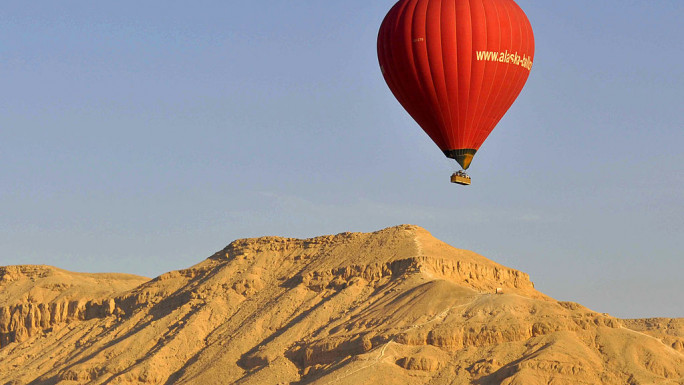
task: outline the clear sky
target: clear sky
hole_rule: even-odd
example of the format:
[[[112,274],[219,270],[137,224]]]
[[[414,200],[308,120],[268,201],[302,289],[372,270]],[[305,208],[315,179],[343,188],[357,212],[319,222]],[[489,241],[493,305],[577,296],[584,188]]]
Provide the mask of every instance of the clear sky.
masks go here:
[[[49,264],[73,271],[134,273],[149,276],[193,265],[237,238],[270,235],[305,237],[349,231],[370,231],[405,223],[420,225],[453,246],[473,250],[497,262],[527,272],[541,292],[620,317],[684,316],[684,9],[682,0],[518,1],[530,19],[536,35],[536,57],[527,87],[479,152],[469,170],[474,182],[469,188],[453,185],[447,180],[455,168],[395,101],[380,75],[375,50],[377,29],[394,0],[266,0],[258,1],[3,2],[0,12],[0,265]]]

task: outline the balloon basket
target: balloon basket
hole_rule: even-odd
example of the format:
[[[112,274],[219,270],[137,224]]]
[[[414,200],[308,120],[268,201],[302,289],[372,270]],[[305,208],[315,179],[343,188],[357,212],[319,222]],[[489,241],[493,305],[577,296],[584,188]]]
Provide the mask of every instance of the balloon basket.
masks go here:
[[[467,175],[464,171],[459,171],[451,175],[451,183],[453,183],[463,185],[470,185],[471,183],[471,177]]]

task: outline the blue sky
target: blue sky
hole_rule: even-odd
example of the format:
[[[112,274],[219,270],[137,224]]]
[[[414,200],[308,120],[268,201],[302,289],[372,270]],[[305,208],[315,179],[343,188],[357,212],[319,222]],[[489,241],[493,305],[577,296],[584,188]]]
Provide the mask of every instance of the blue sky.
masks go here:
[[[622,0],[557,2],[518,0],[532,22],[536,39],[535,63],[525,90],[478,153],[469,171],[475,183],[467,188],[447,183],[454,167],[395,101],[379,73],[375,51],[377,28],[394,1],[265,1],[133,2],[11,2],[0,11],[0,265],[47,264],[74,271],[125,272],[151,276],[195,264],[236,238],[270,235],[305,237],[348,231],[370,231],[405,223],[421,225],[452,246],[473,250],[493,260],[529,273],[539,290],[561,300],[571,300],[620,317],[683,316],[684,184],[684,90],[684,4],[680,0],[646,1]]]

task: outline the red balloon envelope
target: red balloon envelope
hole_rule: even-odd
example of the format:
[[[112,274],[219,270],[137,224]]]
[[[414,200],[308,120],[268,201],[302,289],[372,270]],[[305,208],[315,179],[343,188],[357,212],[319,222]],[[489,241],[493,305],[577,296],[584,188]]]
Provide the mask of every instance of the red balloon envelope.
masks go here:
[[[534,40],[532,28],[525,14],[513,0],[400,0],[387,14],[380,29],[378,39],[378,56],[383,75],[390,89],[401,104],[448,157],[456,160],[464,169],[468,168],[474,155],[520,93],[529,75],[534,56]]]

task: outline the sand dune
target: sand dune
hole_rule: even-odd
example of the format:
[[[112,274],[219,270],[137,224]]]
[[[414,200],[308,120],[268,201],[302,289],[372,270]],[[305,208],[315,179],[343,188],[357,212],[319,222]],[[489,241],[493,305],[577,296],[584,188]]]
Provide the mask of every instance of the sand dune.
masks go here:
[[[368,234],[346,233],[303,240],[269,237],[235,241],[223,250],[189,269],[167,273],[154,279],[118,274],[77,274],[46,266],[16,266],[0,268],[0,385],[39,384],[526,384],[684,384],[684,319],[621,320],[569,302],[559,302],[535,290],[527,274],[502,266],[472,252],[456,249],[432,237],[426,230],[415,226],[399,226]]]

